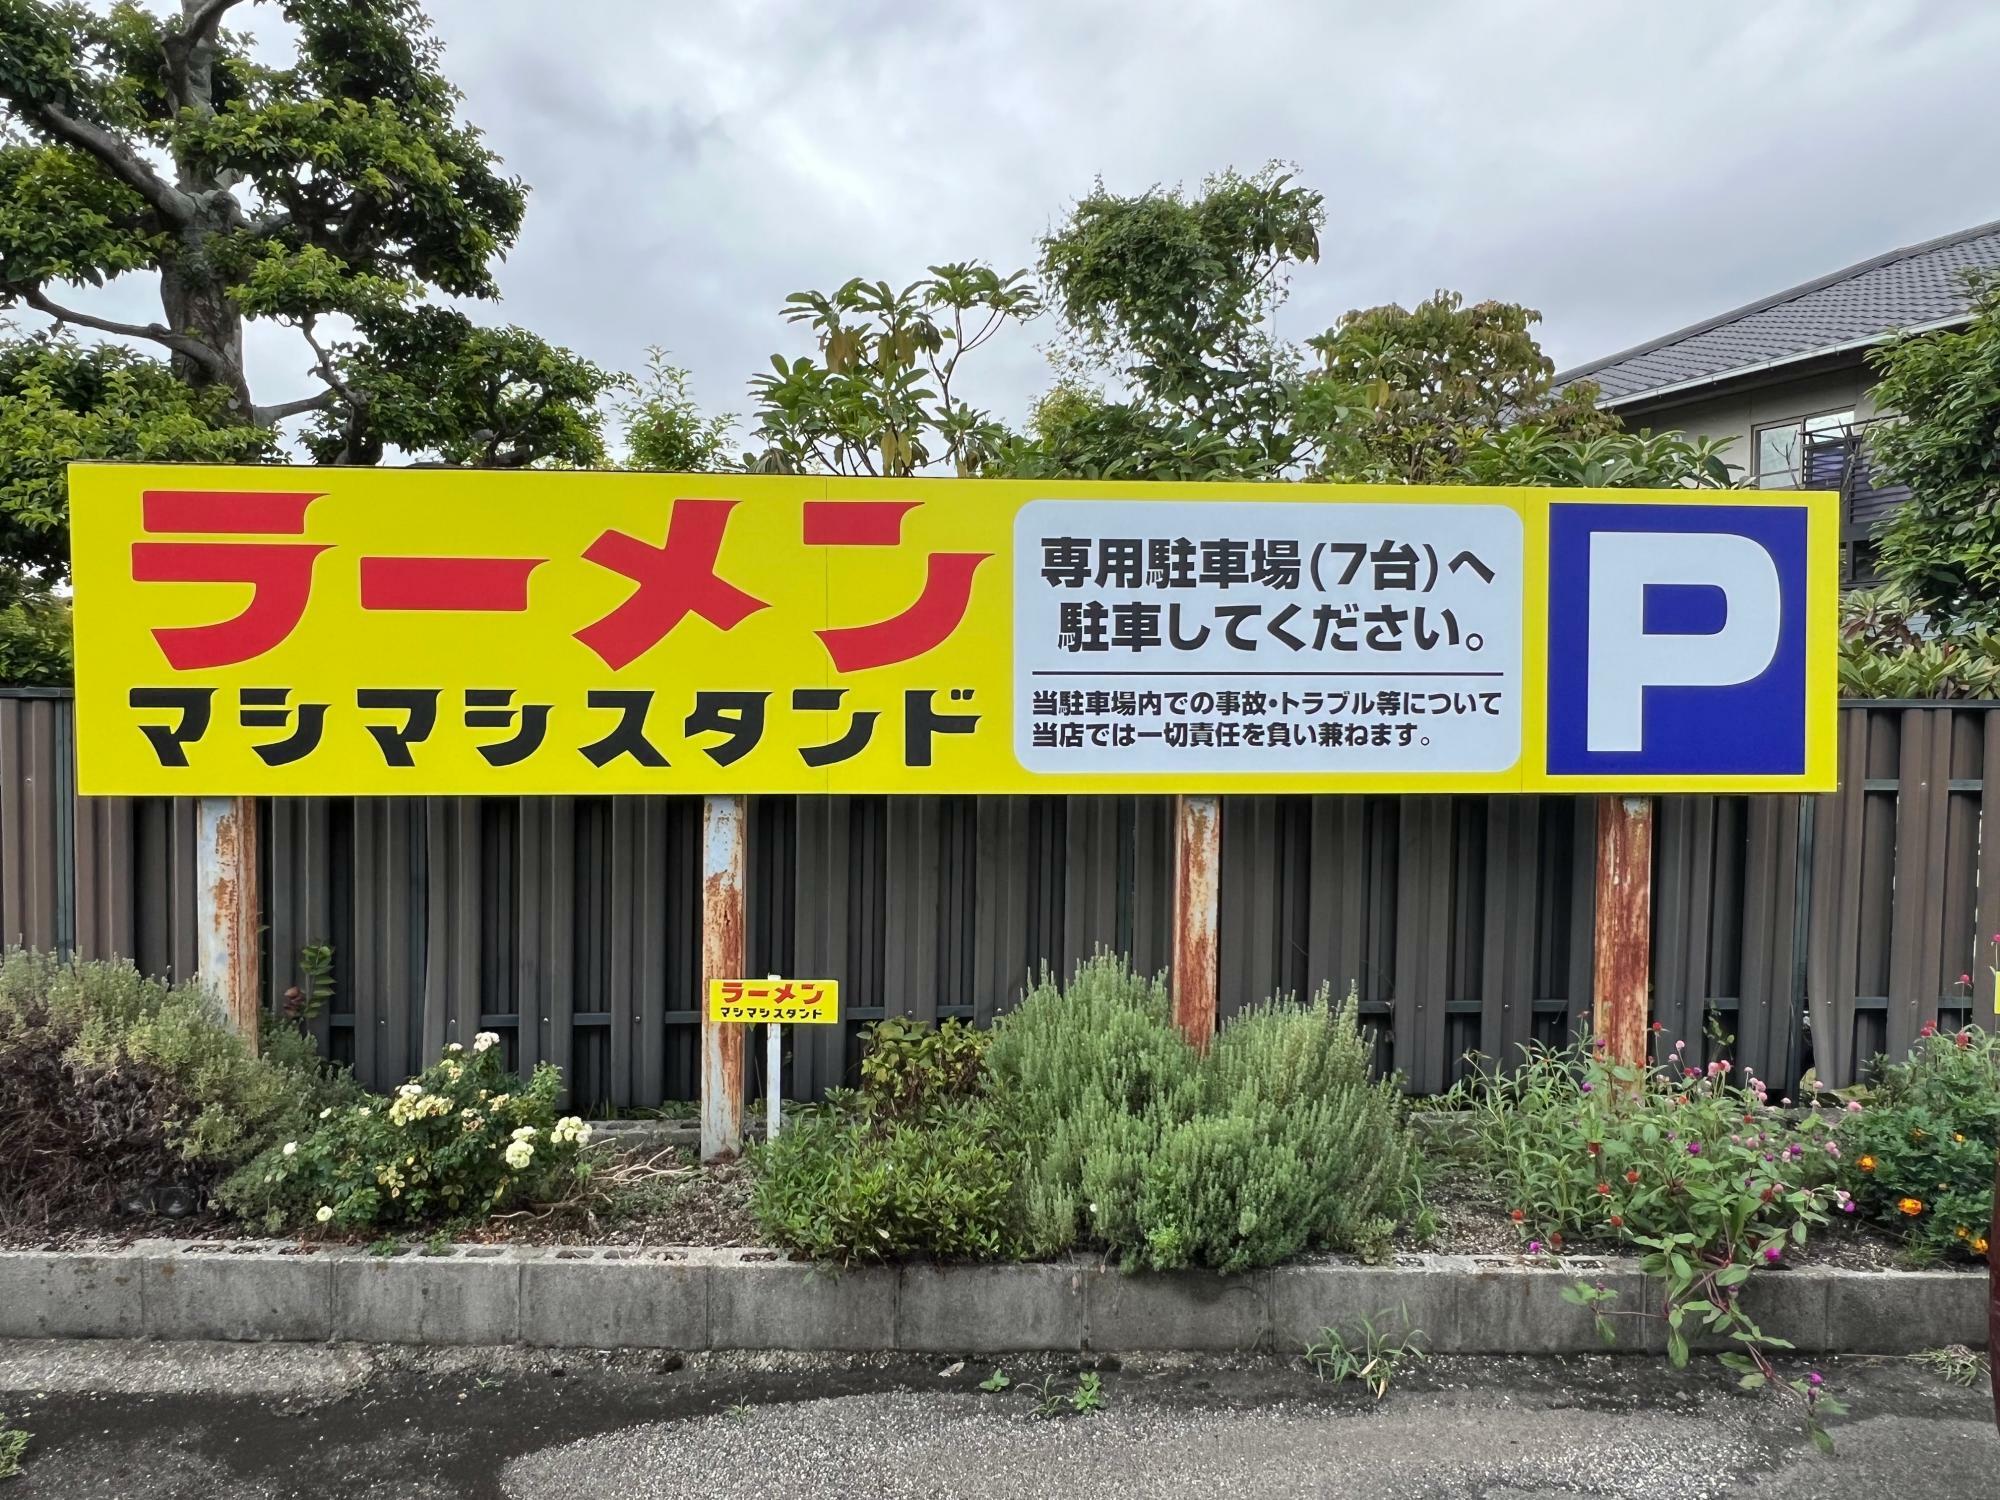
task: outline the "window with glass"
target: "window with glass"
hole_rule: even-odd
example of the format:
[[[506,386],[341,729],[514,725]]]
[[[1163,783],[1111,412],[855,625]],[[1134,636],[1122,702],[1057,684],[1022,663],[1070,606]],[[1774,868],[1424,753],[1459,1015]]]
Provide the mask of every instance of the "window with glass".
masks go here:
[[[1853,426],[1856,413],[1850,408],[1757,427],[1754,432],[1753,460],[1756,485],[1761,488],[1786,489],[1801,487],[1809,435],[1836,433]]]

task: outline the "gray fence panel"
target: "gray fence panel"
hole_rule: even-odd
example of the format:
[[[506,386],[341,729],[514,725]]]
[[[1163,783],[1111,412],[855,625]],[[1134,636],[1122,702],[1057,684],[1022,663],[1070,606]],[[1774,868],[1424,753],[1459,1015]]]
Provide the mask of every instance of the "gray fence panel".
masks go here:
[[[700,961],[699,798],[272,799],[264,807],[265,988],[274,1005],[299,978],[298,950],[323,941],[335,948],[334,990],[312,1030],[327,1052],[379,1087],[400,1081],[449,1041],[497,1030],[518,1067],[557,1063],[578,1107],[640,1108],[694,1096],[697,1084]],[[1656,814],[1654,1016],[1702,1058],[1710,1023],[1735,1034],[1734,1058],[1787,1086],[1810,1060],[1824,1083],[1850,1082],[1877,1051],[1907,1046],[1924,1024],[1985,1019],[1956,978],[1972,973],[1987,991],[1987,937],[2000,929],[2000,838],[1985,838],[1984,788],[2000,784],[2000,705],[1849,706],[1841,714],[1842,787],[1820,798],[1663,796]],[[1590,1017],[1595,800],[1587,797],[1260,796],[1224,799],[1219,948],[1223,1015],[1275,993],[1355,988],[1384,1064],[1420,1093],[1449,1087],[1474,1054],[1505,1062],[1527,1041],[1562,1042]],[[751,969],[841,980],[847,1021],[788,1035],[788,1092],[806,1099],[854,1079],[856,1028],[885,1015],[992,1021],[1044,967],[1061,973],[1104,946],[1157,973],[1170,957],[1173,813],[1170,797],[753,798],[749,860]],[[0,938],[92,956],[127,955],[148,972],[182,978],[195,966],[194,804],[186,799],[78,799],[73,792],[72,704],[59,693],[0,691]]]

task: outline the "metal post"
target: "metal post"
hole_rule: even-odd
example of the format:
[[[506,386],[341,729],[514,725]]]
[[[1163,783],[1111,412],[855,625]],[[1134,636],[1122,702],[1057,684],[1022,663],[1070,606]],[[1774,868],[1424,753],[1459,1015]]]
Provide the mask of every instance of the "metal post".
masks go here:
[[[1593,1034],[1604,1042],[1610,1059],[1618,1064],[1641,1067],[1646,1065],[1650,969],[1650,936],[1653,806],[1650,797],[1605,795],[1598,798],[1596,863]]]
[[[1220,807],[1216,796],[1182,795],[1176,797],[1174,863],[1172,1001],[1174,1020],[1197,1048],[1205,1051],[1215,1032],[1217,1015],[1220,840]]]
[[[226,1022],[255,1049],[259,1043],[258,945],[260,919],[257,862],[257,815],[255,798],[200,798],[197,813],[197,963],[201,982],[218,998]]]
[[[781,1065],[781,1027],[777,1022],[767,1024],[766,1070],[767,1074],[766,1133],[767,1140],[776,1138],[780,1129],[781,1093],[779,1077]]]
[[[702,967],[703,980],[700,1151],[704,1162],[734,1157],[741,1149],[744,1079],[742,1026],[711,1022],[706,1003],[707,983],[712,980],[743,977],[746,965],[745,854],[747,811],[745,799],[733,796],[709,796],[704,799],[703,850]]]

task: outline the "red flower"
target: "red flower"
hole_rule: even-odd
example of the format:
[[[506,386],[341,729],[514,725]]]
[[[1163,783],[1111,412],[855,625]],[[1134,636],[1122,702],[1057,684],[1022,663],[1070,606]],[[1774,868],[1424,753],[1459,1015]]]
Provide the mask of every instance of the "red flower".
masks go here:
[[[1968,1031],[1960,1031],[1955,1038],[1956,1045],[1961,1049],[1969,1048],[1971,1044],[1971,1039]]]
[[[1637,1169],[1630,1169],[1625,1175],[1625,1179],[1628,1184],[1637,1184],[1640,1178],[1640,1175]]]
[[[1513,1222],[1520,1223],[1524,1221],[1525,1217],[1524,1211],[1517,1208],[1510,1212],[1510,1217]]]
[[[1563,1238],[1560,1232],[1552,1232],[1549,1237],[1549,1245],[1553,1248],[1559,1249],[1563,1242]]]
[[[1920,1037],[1927,1038],[1934,1036],[1938,1029],[1935,1021],[1926,1021],[1920,1029]]]
[[[1599,1156],[1601,1150],[1601,1143],[1595,1141],[1587,1142],[1587,1154],[1593,1157]]]
[[[1650,1026],[1649,1030],[1653,1033],[1657,1034],[1666,1030],[1662,1022],[1654,1021]]]
[[[1773,1187],[1767,1185],[1762,1191],[1760,1197],[1761,1201],[1768,1204],[1774,1199],[1774,1191]]]
[[[1608,1182],[1601,1182],[1597,1184],[1596,1191],[1601,1196],[1609,1196],[1612,1190]]]
[[[1615,1214],[1611,1214],[1608,1220],[1609,1225],[1614,1228],[1622,1228],[1624,1222],[1621,1215]]]

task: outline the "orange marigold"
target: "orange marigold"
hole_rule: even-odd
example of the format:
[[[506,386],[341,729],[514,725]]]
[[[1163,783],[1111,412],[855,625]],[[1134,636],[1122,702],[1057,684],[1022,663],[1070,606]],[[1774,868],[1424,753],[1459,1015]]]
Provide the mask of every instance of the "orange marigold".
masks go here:
[[[1857,1165],[1862,1171],[1874,1171],[1876,1164],[1876,1159],[1871,1155],[1865,1154],[1858,1158]]]
[[[1922,1200],[1907,1196],[1898,1201],[1898,1210],[1905,1215],[1914,1217],[1923,1211],[1924,1206]]]
[[[1985,1255],[1988,1247],[1988,1240],[1983,1237],[1976,1237],[1971,1242],[1971,1248],[1976,1254]]]

